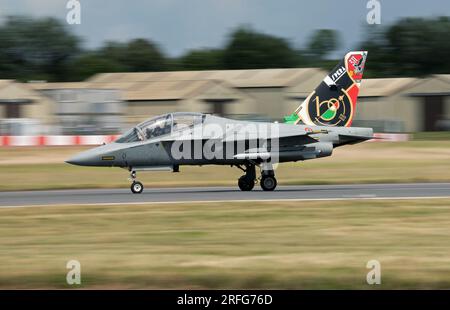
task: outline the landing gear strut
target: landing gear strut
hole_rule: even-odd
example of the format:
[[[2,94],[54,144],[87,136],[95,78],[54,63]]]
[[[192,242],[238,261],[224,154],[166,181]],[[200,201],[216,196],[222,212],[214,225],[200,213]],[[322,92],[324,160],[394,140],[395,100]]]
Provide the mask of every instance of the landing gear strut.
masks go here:
[[[137,194],[141,194],[144,188],[144,187],[142,183],[136,180],[136,171],[132,170],[130,174],[130,177],[132,181],[131,188],[132,193]]]
[[[241,191],[250,191],[254,188],[256,176],[255,169],[255,165],[253,164],[245,164],[245,169],[240,166],[238,166],[238,168],[244,171],[245,175],[241,176],[238,180],[238,185]]]

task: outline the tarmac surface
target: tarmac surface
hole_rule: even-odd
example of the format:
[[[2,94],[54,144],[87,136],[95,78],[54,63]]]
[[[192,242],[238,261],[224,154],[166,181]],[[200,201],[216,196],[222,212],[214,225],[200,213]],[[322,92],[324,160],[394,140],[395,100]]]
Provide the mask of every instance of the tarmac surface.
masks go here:
[[[241,192],[237,187],[202,187],[168,188],[145,188],[142,194],[132,194],[129,188],[115,189],[87,189],[65,190],[0,192],[0,208],[27,206],[68,205],[130,204],[164,203],[185,202],[208,202],[215,201],[219,202],[236,201],[271,201],[296,200],[300,201],[319,200],[387,199],[415,199],[450,198],[450,183],[414,183],[410,184],[367,184],[345,185],[314,185],[292,186],[278,186],[274,192],[264,192],[257,185],[252,192]]]

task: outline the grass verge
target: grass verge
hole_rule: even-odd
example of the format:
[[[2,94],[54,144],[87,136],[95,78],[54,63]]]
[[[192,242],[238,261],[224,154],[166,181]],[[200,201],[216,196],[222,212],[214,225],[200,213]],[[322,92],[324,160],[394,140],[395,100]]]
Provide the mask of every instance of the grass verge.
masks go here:
[[[413,141],[397,143],[366,143],[336,149],[332,157],[302,162],[280,164],[276,172],[280,184],[321,184],[411,182],[441,182],[450,181],[450,141]],[[80,148],[53,148],[0,148],[0,180],[0,190],[53,189],[84,188],[99,188],[128,187],[128,171],[117,168],[94,168],[73,166],[63,163],[64,159],[81,150]],[[156,172],[138,173],[139,178],[147,187],[176,186],[236,185],[238,177],[242,174],[240,170],[226,166],[183,167],[180,173]]]
[[[261,203],[256,205],[252,202],[228,203],[177,204],[126,206],[64,206],[0,209],[0,288],[69,288],[65,281],[67,260],[76,259],[82,263],[82,288],[198,288],[217,289],[221,288],[334,289],[374,289],[427,288],[450,289],[450,199],[431,199],[418,201],[374,200],[346,201]],[[366,284],[366,263],[374,258],[380,261],[382,269],[382,285],[375,287]]]

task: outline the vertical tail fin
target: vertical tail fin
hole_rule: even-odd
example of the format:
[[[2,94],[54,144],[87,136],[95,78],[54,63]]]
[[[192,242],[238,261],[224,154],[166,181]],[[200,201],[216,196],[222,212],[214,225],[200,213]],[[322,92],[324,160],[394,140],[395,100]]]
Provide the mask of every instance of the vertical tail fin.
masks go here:
[[[339,64],[328,74],[320,84],[303,102],[292,115],[285,117],[285,122],[298,124],[297,123],[301,122],[307,125],[328,126],[343,126],[350,127],[356,110],[357,99],[367,56],[367,51],[353,51],[346,54]]]

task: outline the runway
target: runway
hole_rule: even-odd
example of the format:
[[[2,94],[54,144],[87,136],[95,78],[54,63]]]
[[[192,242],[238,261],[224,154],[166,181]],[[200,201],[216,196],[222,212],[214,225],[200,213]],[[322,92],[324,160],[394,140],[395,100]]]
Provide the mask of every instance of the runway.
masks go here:
[[[142,194],[132,194],[129,189],[91,189],[69,190],[35,191],[9,192],[0,192],[0,207],[39,206],[58,205],[132,204],[185,202],[236,201],[266,201],[299,200],[341,200],[364,199],[421,199],[445,197],[450,198],[450,183],[416,183],[412,184],[369,184],[347,185],[316,185],[294,186],[280,186],[273,192],[265,192],[257,188],[250,192],[241,192],[235,187],[156,188],[146,188]]]

